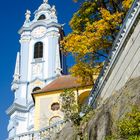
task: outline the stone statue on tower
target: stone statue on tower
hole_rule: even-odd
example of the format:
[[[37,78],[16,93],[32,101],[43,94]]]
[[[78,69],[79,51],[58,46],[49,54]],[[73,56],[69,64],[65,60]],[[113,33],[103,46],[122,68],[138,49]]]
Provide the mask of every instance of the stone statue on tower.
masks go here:
[[[48,3],[48,0],[42,0],[45,2],[43,3]]]
[[[32,13],[28,10],[27,9],[25,15],[26,21],[30,21],[31,14]]]

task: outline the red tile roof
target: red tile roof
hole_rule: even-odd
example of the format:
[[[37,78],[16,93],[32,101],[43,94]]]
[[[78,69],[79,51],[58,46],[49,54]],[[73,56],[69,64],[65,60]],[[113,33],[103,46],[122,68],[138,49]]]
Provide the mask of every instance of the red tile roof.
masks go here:
[[[74,88],[83,86],[81,84],[77,82],[77,78],[73,77],[70,75],[63,75],[59,77],[46,86],[40,90],[35,92],[36,93],[40,93],[54,91],[65,89]]]

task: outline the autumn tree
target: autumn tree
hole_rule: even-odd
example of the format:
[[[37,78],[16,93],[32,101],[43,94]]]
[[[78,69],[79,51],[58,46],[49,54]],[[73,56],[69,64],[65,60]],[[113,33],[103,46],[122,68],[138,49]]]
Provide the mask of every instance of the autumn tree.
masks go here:
[[[119,30],[126,12],[130,7],[132,0],[90,0],[83,2],[80,8],[73,16],[73,17],[70,22],[70,25],[72,29],[72,32],[61,41],[61,45],[63,46],[63,51],[72,53],[75,59],[76,63],[70,70],[73,76],[74,76],[78,77],[79,81],[83,83],[84,84],[88,82],[88,83],[94,83],[95,79],[100,71],[101,67],[102,69],[103,62],[107,57],[108,53],[111,48],[111,47],[116,35]]]

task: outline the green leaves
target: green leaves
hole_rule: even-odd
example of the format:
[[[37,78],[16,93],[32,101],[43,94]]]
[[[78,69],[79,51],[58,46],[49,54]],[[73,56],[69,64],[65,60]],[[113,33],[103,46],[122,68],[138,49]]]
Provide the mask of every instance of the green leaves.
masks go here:
[[[138,107],[139,106],[132,106],[132,111],[127,113],[122,119],[117,122],[115,128],[116,126],[116,131],[111,133],[113,134],[112,135],[106,136],[105,140],[116,140],[120,139],[124,140],[122,139],[127,140],[140,140],[140,111]]]
[[[78,105],[77,103],[75,94],[73,90],[71,90],[65,89],[63,93],[60,94],[61,103],[62,103],[61,111],[64,112],[64,116],[65,120],[73,122],[75,124],[79,123],[78,122],[78,120],[77,120],[79,117],[78,118],[79,114]]]
[[[60,95],[61,104],[62,104],[61,110],[64,114],[65,121],[66,120],[72,122],[73,122],[74,126],[76,126],[76,127],[80,125],[80,124],[87,123],[89,120],[94,114],[93,108],[86,105],[83,105],[81,106],[78,104],[76,95],[73,90],[69,89],[65,89],[64,92],[63,91]],[[84,113],[85,115],[81,118],[80,116],[80,112]]]
[[[120,121],[119,120],[118,126],[119,134],[121,138],[126,138],[130,140],[133,140],[131,139],[136,140],[134,139],[139,140],[138,138],[140,138],[140,111],[136,108],[137,109],[133,109],[132,112],[126,114],[125,118]]]

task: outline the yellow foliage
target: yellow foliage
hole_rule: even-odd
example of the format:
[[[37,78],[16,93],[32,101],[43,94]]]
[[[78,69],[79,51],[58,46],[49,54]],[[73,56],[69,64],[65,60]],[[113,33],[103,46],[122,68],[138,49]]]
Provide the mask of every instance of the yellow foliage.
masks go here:
[[[107,55],[107,52],[111,47],[114,40],[114,36],[113,35],[117,33],[119,28],[122,23],[122,20],[125,14],[124,11],[120,12],[119,12],[115,8],[115,12],[112,12],[102,6],[104,3],[102,0],[93,2],[92,0],[88,0],[83,3],[81,8],[75,13],[71,21],[70,20],[70,25],[73,30],[74,31],[67,36],[61,41],[61,46],[63,46],[63,51],[72,53],[72,54],[75,58],[77,64],[73,66],[70,70],[71,73],[75,76],[77,76],[82,83],[85,83],[85,81],[89,82],[94,83],[95,80],[94,75],[98,75],[99,71],[100,71],[101,67],[100,63],[98,63],[97,53],[100,52],[104,54],[105,52]],[[123,0],[122,3],[125,10],[127,10],[130,6],[132,2],[132,0]],[[110,0],[109,3],[113,5],[113,4],[118,5],[116,4],[120,1],[116,0]],[[86,60],[88,54],[92,54],[92,57],[90,57],[85,62],[85,58]]]
[[[74,77],[78,77],[78,81],[76,81],[85,84],[83,85],[88,84],[93,84],[99,73],[102,66],[101,64],[93,68],[94,67],[92,67],[88,64],[81,62],[79,62],[73,66],[70,70],[70,71]]]
[[[133,1],[134,0],[124,0],[122,3],[124,8],[126,11],[130,8]]]
[[[111,13],[107,10],[102,8],[100,11],[102,16],[102,19],[94,22],[91,24],[88,22],[84,32],[78,33],[74,32],[70,34],[66,37],[65,37],[63,41],[61,41],[61,45],[64,46],[64,50],[68,52],[77,53],[83,54],[84,55],[88,53],[94,52],[103,48],[106,48],[110,46],[111,42],[105,38],[103,38],[103,36],[110,35],[110,30],[112,30],[117,27],[116,26],[120,24],[122,20],[121,19],[122,13],[117,12],[114,14],[109,14]]]

